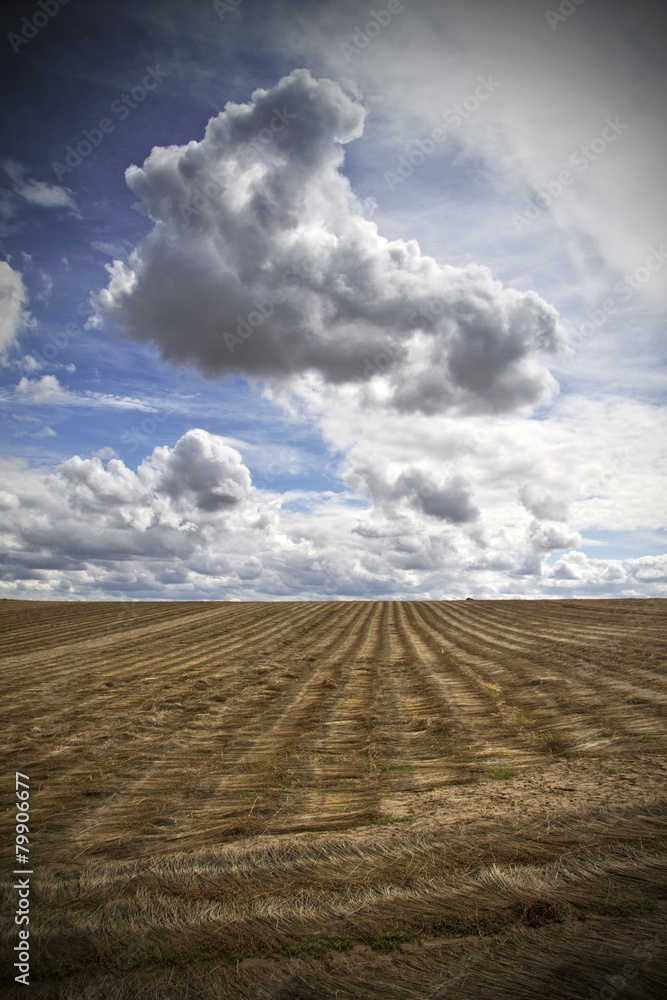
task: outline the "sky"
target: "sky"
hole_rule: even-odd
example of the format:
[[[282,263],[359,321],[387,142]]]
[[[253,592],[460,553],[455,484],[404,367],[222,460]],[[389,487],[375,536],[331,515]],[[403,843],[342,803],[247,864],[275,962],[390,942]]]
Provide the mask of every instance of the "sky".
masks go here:
[[[667,596],[665,378],[667,92],[664,5],[594,0],[453,0],[343,0],[87,1],[37,0],[2,5],[3,95],[0,164],[0,360],[2,597],[48,600],[270,600],[592,598]]]

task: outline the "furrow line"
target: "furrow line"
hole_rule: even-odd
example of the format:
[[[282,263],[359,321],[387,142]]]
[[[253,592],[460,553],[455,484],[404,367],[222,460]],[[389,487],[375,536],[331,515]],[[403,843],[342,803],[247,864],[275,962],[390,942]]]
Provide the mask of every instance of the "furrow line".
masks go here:
[[[43,715],[51,715],[50,705],[63,703],[65,692],[83,689],[85,703],[77,698],[77,714],[94,712],[107,706],[110,695],[116,698],[116,711],[123,711],[137,701],[144,709],[148,707],[145,677],[154,670],[158,671],[157,681],[160,688],[182,678],[186,669],[191,674],[195,671],[208,677],[241,646],[246,657],[272,642],[274,646],[282,634],[288,642],[296,628],[318,613],[309,607],[297,614],[287,608],[278,619],[271,615],[269,624],[263,620],[261,605],[252,618],[227,635],[214,634],[218,624],[209,622],[183,640],[165,636],[145,637],[137,645],[126,640],[114,650],[83,659],[80,654],[54,668],[53,680],[44,680],[42,669],[33,672],[32,686],[29,674],[16,694],[17,704],[8,707],[15,716],[19,704],[27,698],[37,700],[46,710]],[[94,678],[108,678],[91,689]],[[127,697],[118,700],[118,692],[128,692]],[[150,649],[150,656],[143,655]],[[40,716],[33,716],[38,723]]]
[[[256,697],[249,702],[246,691],[228,702],[212,719],[202,717],[159,750],[159,755],[128,784],[122,798],[112,809],[106,808],[104,822],[110,836],[122,837],[125,815],[132,812],[135,802],[146,795],[165,796],[156,818],[148,817],[132,846],[133,851],[144,853],[154,851],[159,840],[164,850],[183,850],[188,841],[215,843],[230,835],[229,827],[234,827],[232,802],[235,783],[254,771],[266,755],[262,742],[283,723],[286,716],[307,726],[326,688],[318,688],[304,705],[304,693],[311,692],[322,663],[316,655],[305,659],[301,687],[277,687],[272,691],[255,691]],[[331,649],[353,627],[354,621],[367,605],[356,610],[348,605],[326,605],[327,614],[315,629],[300,637],[299,646],[315,651]],[[198,817],[197,832],[193,833],[193,815]],[[298,739],[299,725],[291,733],[292,740]],[[224,820],[231,813],[231,823]],[[205,820],[206,830],[200,825]]]
[[[429,607],[423,602],[412,602],[407,605],[406,614],[410,627],[409,638],[414,644],[416,654],[423,663],[431,667],[431,675],[440,688],[443,701],[450,706],[451,713],[456,718],[469,750],[478,762],[492,758],[512,758],[517,764],[536,759],[533,743],[512,718],[502,711],[489,686],[485,684],[473,668],[482,658],[472,656],[455,641],[443,636],[440,622],[432,617]]]
[[[471,639],[454,634],[460,654],[468,669],[477,679],[478,685],[483,685],[498,704],[499,709],[504,705],[507,711],[514,712],[515,723],[545,751],[569,752],[587,745],[593,746],[613,738],[613,733],[608,730],[603,720],[595,720],[587,707],[577,706],[574,712],[570,699],[564,697],[560,672],[554,666],[553,652],[548,648],[542,651],[541,658],[536,648],[533,654],[533,664],[514,656],[509,664],[497,656],[492,660],[476,651]],[[419,610],[435,631],[441,627],[441,617],[431,606],[425,606]],[[544,664],[542,674],[536,677],[535,665],[541,659]],[[552,693],[547,687],[553,680],[557,693]]]
[[[377,765],[374,761],[373,704],[378,688],[378,669],[384,673],[387,663],[381,654],[386,644],[385,627],[389,611],[389,602],[374,605],[371,618],[357,634],[355,648],[348,651],[345,664],[336,682],[336,691],[323,712],[320,726],[301,742],[291,770],[288,799],[279,824],[271,823],[268,828],[271,832],[340,829],[366,822],[378,811],[380,795]]]
[[[656,718],[665,708],[665,686],[663,681],[660,693],[646,691],[625,675],[615,677],[606,669],[582,675],[573,662],[575,651],[543,645],[534,640],[532,654],[527,659],[520,655],[507,656],[495,655],[492,681],[497,683],[501,676],[505,683],[504,699],[521,713],[533,710],[535,703],[540,704],[542,717],[550,716],[548,723],[553,731],[569,721],[579,743],[598,739],[609,734],[609,729],[631,736],[654,734],[656,727],[664,729]],[[474,655],[476,650],[474,634],[467,630],[456,629],[454,634],[461,648]],[[588,647],[578,647],[577,652],[595,656],[600,655],[600,644],[592,639]],[[536,677],[535,663],[543,662],[545,667],[542,678]],[[554,689],[551,693],[544,683],[553,684]],[[634,704],[642,705],[641,709],[628,708]]]

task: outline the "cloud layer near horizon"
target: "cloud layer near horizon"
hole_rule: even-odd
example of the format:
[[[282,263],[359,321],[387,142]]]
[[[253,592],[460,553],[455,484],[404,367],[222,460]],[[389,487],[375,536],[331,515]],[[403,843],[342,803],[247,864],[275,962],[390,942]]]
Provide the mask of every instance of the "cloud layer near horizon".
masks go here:
[[[255,486],[240,453],[220,437],[199,429],[187,431],[173,446],[159,445],[133,471],[109,449],[91,458],[71,457],[51,471],[13,462],[5,465],[0,500],[0,526],[6,551],[0,573],[0,588],[18,597],[100,599],[119,597],[185,599],[403,598],[480,597],[595,596],[660,596],[667,580],[667,556],[596,560],[577,550],[583,538],[571,524],[562,491],[546,485],[517,488],[546,442],[523,440],[526,467],[518,467],[503,439],[509,431],[500,427],[487,441],[477,442],[475,461],[467,464],[468,477],[456,477],[428,460],[407,469],[395,460],[402,452],[376,436],[377,461],[349,468],[344,477],[359,493],[277,492]],[[605,505],[593,505],[579,514],[579,522],[604,520]],[[560,442],[551,441],[545,466],[554,466]],[[494,465],[503,452],[502,493],[498,487]],[[536,467],[534,478],[549,482],[544,468]]]
[[[204,138],[184,146],[156,147],[141,167],[129,167],[125,178],[156,226],[126,262],[110,264],[110,282],[98,299],[99,307],[137,339],[156,342],[165,360],[196,365],[209,378],[230,373],[287,381],[313,371],[330,383],[356,383],[368,402],[410,412],[504,412],[549,401],[558,388],[539,354],[561,350],[567,341],[556,310],[535,293],[504,288],[484,266],[441,267],[413,241],[385,240],[367,217],[341,170],[344,144],[362,135],[365,109],[329,79],[315,80],[307,70],[295,70],[270,90],[256,90],[247,105],[230,104],[208,124]]]

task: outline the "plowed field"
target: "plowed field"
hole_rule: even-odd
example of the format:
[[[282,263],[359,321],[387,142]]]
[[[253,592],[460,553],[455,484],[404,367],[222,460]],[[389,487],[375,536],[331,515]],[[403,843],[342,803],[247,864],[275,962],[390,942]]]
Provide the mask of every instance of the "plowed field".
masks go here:
[[[665,837],[667,602],[655,600],[585,601],[90,604],[0,601],[5,789],[2,836],[8,866],[14,866],[14,770],[30,776],[31,952],[32,996],[69,998],[272,998],[276,1000],[494,998],[662,997],[667,994],[667,878]],[[6,890],[3,957],[7,996],[24,995],[12,981],[15,892]]]

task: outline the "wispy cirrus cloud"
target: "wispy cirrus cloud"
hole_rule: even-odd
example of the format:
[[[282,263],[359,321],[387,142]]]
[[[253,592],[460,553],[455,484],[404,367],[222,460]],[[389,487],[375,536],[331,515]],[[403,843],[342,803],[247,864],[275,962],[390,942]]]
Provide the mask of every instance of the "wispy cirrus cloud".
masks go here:
[[[54,405],[67,407],[116,408],[154,413],[163,405],[161,401],[150,402],[144,399],[119,396],[87,390],[80,392],[73,392],[63,387],[56,376],[48,374],[38,378],[23,376],[13,391],[5,389],[0,395],[0,401],[5,403],[12,402],[21,402],[40,405]]]

